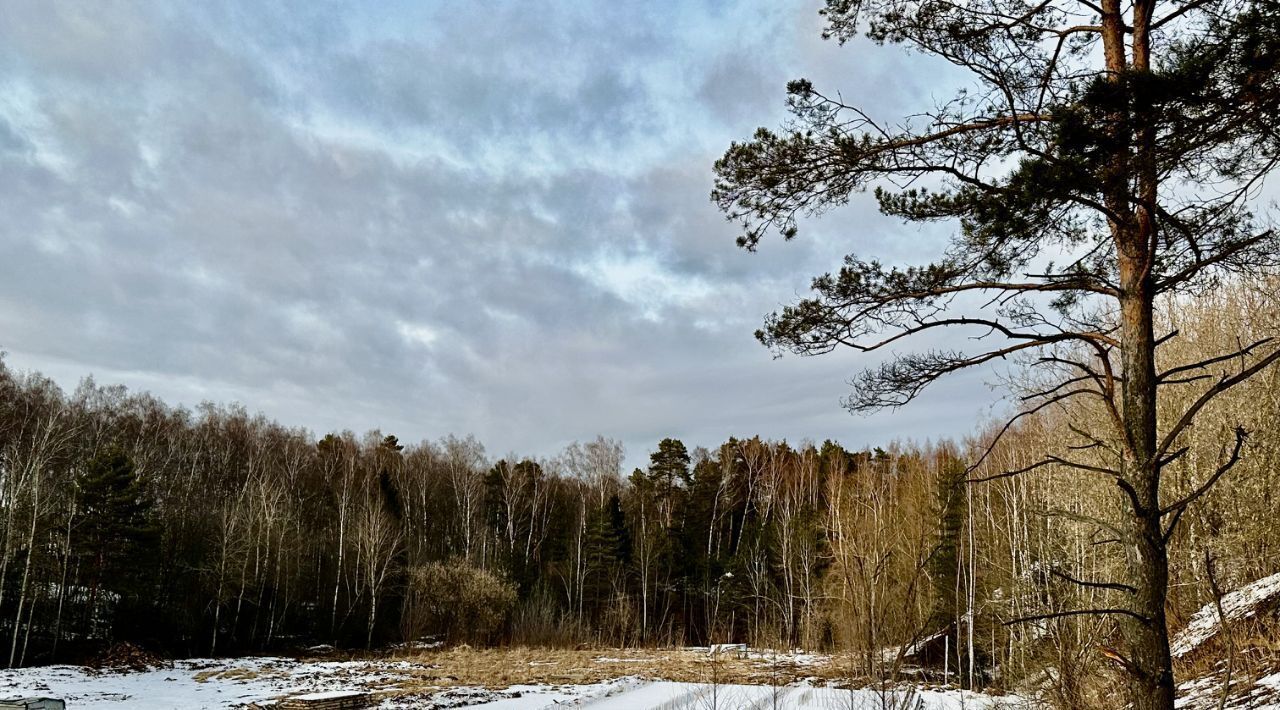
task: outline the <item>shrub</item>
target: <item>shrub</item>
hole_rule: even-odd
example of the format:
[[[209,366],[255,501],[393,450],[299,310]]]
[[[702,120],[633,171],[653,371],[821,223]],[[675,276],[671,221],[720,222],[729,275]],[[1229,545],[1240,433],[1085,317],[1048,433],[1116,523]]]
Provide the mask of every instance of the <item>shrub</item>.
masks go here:
[[[459,560],[445,562],[435,562],[409,570],[408,598],[404,608],[404,630],[410,639],[429,633],[441,633],[447,642],[489,642],[505,622],[517,598],[516,588],[512,583],[492,573]]]
[[[570,648],[594,640],[595,636],[591,627],[568,612],[562,610],[550,591],[540,585],[529,596],[518,604],[512,616],[510,642],[515,645],[526,646]]]

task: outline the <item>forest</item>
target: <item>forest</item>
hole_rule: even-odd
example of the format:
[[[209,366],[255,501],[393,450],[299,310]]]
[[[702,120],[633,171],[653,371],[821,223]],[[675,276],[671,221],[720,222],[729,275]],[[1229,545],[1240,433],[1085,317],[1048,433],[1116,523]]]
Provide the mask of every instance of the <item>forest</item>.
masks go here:
[[[90,707],[292,706],[348,690],[384,707],[579,706],[681,708],[793,707],[898,710],[1040,706],[1158,710],[1280,706],[1280,189],[1280,0],[747,0],[710,3],[503,3],[476,13],[433,2],[383,8],[295,5],[13,3],[0,28],[0,162],[7,221],[0,229],[0,320],[12,357],[0,352],[0,664],[0,688]],[[838,442],[799,427],[841,410],[860,416],[912,407],[915,425],[866,442],[855,419]],[[179,402],[64,370],[69,361],[213,397]],[[820,369],[769,369],[767,356],[828,357]],[[984,380],[994,394],[937,402]],[[281,421],[286,401],[313,421]],[[767,353],[744,345],[749,321]]]
[[[872,450],[744,436],[707,449],[671,437],[655,443],[647,467],[625,472],[621,445],[603,438],[571,445],[552,458],[494,456],[475,438],[451,435],[410,445],[385,432],[312,434],[233,406],[171,407],[149,395],[85,380],[70,393],[38,373],[0,369],[0,625],[8,666],[83,659],[123,640],[172,656],[241,654],[327,643],[360,650],[434,637],[449,643],[632,646],[747,642],[754,646],[826,650],[846,657],[851,675],[873,678],[897,675],[913,644],[943,637],[948,666],[967,684],[1013,683],[1053,666],[1061,694],[1082,694],[1109,670],[1096,648],[1118,634],[1114,618],[1052,615],[1061,609],[1106,605],[1116,590],[1072,582],[1107,578],[1124,564],[1108,534],[1122,503],[1118,489],[1066,467],[1044,466],[1017,476],[1000,476],[1057,449],[1080,452],[1069,424],[1092,416],[1084,399],[1024,413],[998,441],[996,423],[977,426],[960,442],[913,443],[909,434]],[[1280,530],[1273,521],[1280,456],[1280,373],[1273,369],[1219,399],[1184,436],[1187,450],[1164,480],[1172,496],[1196,488],[1229,456],[1221,435],[1239,426],[1250,431],[1235,469],[1185,513],[1171,545],[1170,630],[1213,597],[1203,569],[1211,558],[1221,587],[1232,588],[1280,570]],[[1274,278],[1166,304],[1160,326],[1181,331],[1178,348],[1160,352],[1163,367],[1197,361],[1275,331],[1280,319]],[[1163,412],[1196,397],[1208,385],[1194,379],[1162,393]],[[1014,365],[1006,375],[1014,393],[1046,386],[1040,375]]]

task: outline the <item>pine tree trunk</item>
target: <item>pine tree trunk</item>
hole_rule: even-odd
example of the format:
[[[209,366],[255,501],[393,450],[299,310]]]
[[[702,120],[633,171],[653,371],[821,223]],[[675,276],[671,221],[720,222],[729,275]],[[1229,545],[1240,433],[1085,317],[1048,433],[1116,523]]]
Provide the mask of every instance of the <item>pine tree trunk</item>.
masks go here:
[[[1125,619],[1126,635],[1130,641],[1132,669],[1130,683],[1133,710],[1168,710],[1174,707],[1174,685],[1165,614],[1168,578],[1168,559],[1161,523],[1156,441],[1156,381],[1154,357],[1153,304],[1150,294],[1150,279],[1139,265],[1129,262],[1122,272],[1124,295],[1121,302],[1124,422],[1128,444],[1121,472],[1134,490],[1138,505],[1128,518],[1130,540],[1125,541],[1126,557],[1133,585],[1137,589],[1132,610],[1145,619]]]
[[[1151,116],[1137,98],[1132,111],[1120,110],[1110,117],[1115,145],[1104,186],[1119,263],[1120,347],[1123,378],[1121,412],[1125,438],[1120,476],[1128,486],[1129,509],[1123,524],[1128,539],[1123,540],[1131,585],[1135,587],[1132,609],[1140,618],[1125,617],[1124,626],[1130,649],[1130,702],[1134,710],[1173,710],[1174,686],[1165,615],[1168,577],[1167,551],[1161,523],[1157,442],[1157,384],[1155,363],[1153,258],[1157,235],[1154,218],[1158,180],[1154,167],[1154,137]],[[1138,0],[1133,3],[1131,65],[1126,54],[1126,30],[1120,0],[1103,0],[1101,22],[1105,58],[1110,81],[1120,83],[1125,72],[1150,70],[1150,24],[1154,0]],[[1131,201],[1131,186],[1138,187],[1138,201]]]

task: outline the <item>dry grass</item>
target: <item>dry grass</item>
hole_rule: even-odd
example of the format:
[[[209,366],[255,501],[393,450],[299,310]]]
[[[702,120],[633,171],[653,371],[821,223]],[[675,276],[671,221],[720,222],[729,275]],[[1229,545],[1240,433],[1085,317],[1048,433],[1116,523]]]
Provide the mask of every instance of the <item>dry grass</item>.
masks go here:
[[[628,676],[649,679],[701,683],[785,685],[805,678],[815,678],[821,681],[840,679],[839,668],[824,660],[798,665],[785,653],[775,657],[756,655],[743,659],[722,656],[710,657],[705,650],[681,648],[659,649],[559,649],[524,647],[480,648],[460,646],[441,650],[405,652],[393,655],[391,659],[413,664],[402,672],[420,684],[443,687],[471,686],[495,689],[520,684],[541,684],[556,685],[597,683]]]
[[[1192,686],[1194,690],[1184,704],[1188,710],[1216,707],[1225,681],[1229,655],[1231,659],[1230,707],[1271,707],[1265,703],[1280,703],[1280,692],[1271,687],[1263,688],[1254,685],[1260,678],[1274,674],[1280,666],[1280,620],[1269,618],[1233,622],[1231,630],[1234,654],[1229,653],[1226,637],[1220,634],[1208,640],[1192,653],[1175,662],[1175,676],[1179,682]]]
[[[259,671],[246,668],[232,668],[223,670],[207,670],[196,673],[193,677],[196,682],[206,682],[210,680],[249,680],[257,678],[262,674]]]
[[[352,686],[372,692],[377,698],[402,702],[425,698],[452,698],[451,693],[468,693],[475,689],[499,694],[516,685],[568,686],[601,683],[626,677],[717,685],[767,685],[780,687],[807,679],[819,685],[848,686],[847,664],[836,658],[754,652],[748,657],[710,656],[704,648],[656,648],[640,649],[592,648],[566,649],[535,647],[474,648],[464,645],[441,649],[349,654],[341,653],[298,659],[304,667],[312,661],[343,662],[329,667],[322,676],[326,683],[346,681]],[[195,676],[198,681],[276,678],[292,686],[307,680],[293,662],[269,662],[253,668],[239,667],[200,670]]]

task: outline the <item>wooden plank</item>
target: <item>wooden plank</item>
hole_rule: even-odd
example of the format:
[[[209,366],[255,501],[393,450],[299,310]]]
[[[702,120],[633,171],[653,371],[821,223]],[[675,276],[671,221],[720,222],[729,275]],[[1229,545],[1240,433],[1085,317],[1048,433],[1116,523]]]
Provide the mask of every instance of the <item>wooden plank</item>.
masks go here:
[[[66,705],[64,701],[60,699],[41,697],[27,697],[23,698],[0,699],[0,710],[65,710]]]
[[[358,710],[369,707],[372,703],[372,697],[370,693],[362,691],[326,691],[292,696],[281,701],[277,707],[283,710]]]

